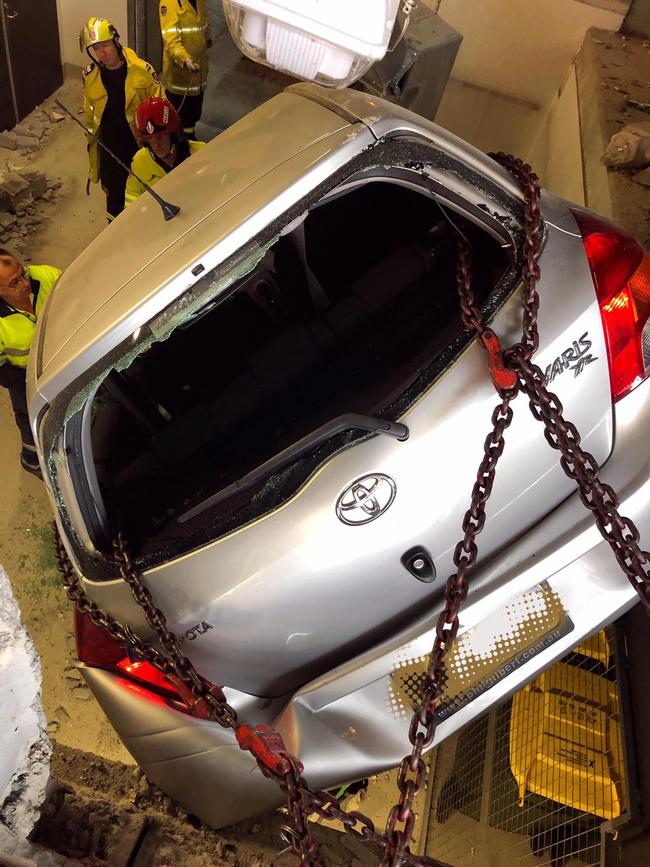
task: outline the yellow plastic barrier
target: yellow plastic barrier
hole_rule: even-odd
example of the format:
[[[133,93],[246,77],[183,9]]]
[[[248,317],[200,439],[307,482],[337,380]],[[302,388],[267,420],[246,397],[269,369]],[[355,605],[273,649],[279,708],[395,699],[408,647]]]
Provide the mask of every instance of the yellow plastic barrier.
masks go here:
[[[623,809],[623,757],[616,684],[606,678],[571,664],[559,662],[513,697],[509,738],[511,770],[519,786],[519,802],[522,807],[527,792],[538,794],[561,804],[607,819],[612,819],[620,815]],[[583,644],[576,651],[607,664],[610,648],[603,632]]]

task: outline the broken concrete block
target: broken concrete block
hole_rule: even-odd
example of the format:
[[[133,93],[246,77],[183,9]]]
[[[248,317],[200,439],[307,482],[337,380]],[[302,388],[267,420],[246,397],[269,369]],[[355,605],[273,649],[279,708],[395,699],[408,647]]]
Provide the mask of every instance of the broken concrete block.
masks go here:
[[[38,147],[39,141],[38,139],[32,136],[16,135],[16,143],[19,148],[34,148]]]
[[[600,161],[608,167],[625,168],[640,168],[646,166],[650,163],[650,122],[643,121],[628,124],[612,136]]]
[[[17,219],[15,215],[7,212],[0,212],[0,228],[4,236],[4,232],[16,223]]]
[[[34,169],[29,169],[22,172],[22,177],[29,185],[33,199],[41,198],[48,189],[48,182],[45,174]]]
[[[8,209],[15,213],[24,210],[32,204],[33,200],[30,188],[29,183],[16,173],[9,172],[0,175],[0,199],[7,198],[9,205]]]
[[[30,137],[38,139],[42,136],[42,126],[33,122],[28,126],[22,123],[17,124],[14,128],[13,131],[16,136],[21,136]]]
[[[0,728],[3,740],[3,761],[0,767],[0,803],[3,807],[0,829],[24,838],[30,833],[38,817],[41,805],[45,799],[45,791],[49,775],[50,743],[45,734],[46,722],[40,699],[41,673],[38,655],[21,621],[21,614],[6,573],[0,567],[0,645],[3,649],[2,688],[3,699],[0,705]],[[0,851],[6,851],[5,842],[0,839]]]
[[[8,149],[15,150],[17,146],[16,136],[9,132],[5,131],[0,133],[0,147]]]
[[[28,859],[17,856],[7,855],[0,855],[0,867],[38,867],[37,862],[31,859]]]
[[[6,171],[15,172],[13,173],[21,174],[29,167],[25,164],[15,162],[11,159],[8,159],[6,167]]]

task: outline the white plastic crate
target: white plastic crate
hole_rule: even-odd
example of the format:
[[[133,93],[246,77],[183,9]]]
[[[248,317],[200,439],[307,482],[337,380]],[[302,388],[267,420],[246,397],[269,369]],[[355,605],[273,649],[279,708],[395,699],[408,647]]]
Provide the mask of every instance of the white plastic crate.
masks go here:
[[[385,55],[394,24],[400,0],[283,0],[224,0],[224,9],[232,37],[242,52],[252,59],[300,78],[333,87],[345,87],[359,78],[373,64]]]

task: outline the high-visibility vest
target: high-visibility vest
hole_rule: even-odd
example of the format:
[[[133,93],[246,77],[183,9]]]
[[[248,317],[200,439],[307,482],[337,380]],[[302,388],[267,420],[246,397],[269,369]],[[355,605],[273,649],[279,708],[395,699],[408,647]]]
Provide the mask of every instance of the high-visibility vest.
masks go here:
[[[154,185],[172,169],[165,170],[155,159],[148,147],[142,147],[134,156],[131,165],[132,174],[128,176],[125,193],[125,206],[129,205],[145,192],[145,187],[133,176],[135,175],[150,186]],[[188,142],[190,156],[205,145],[205,142],[192,141]]]
[[[148,63],[140,58],[130,48],[124,47],[122,49],[127,67],[125,86],[125,114],[135,138],[135,130],[134,119],[137,108],[144,99],[151,96],[164,97],[164,90],[153,67]],[[91,133],[96,134],[100,127],[102,116],[108,100],[108,96],[101,78],[100,70],[94,62],[83,69],[84,87],[84,95],[83,104],[85,125]],[[89,178],[93,184],[99,182],[99,170],[100,160],[99,147],[94,139],[88,136]]]
[[[165,88],[168,92],[183,95],[199,95],[205,88],[208,74],[207,41],[208,18],[207,13],[207,0],[197,0],[196,10],[188,0],[161,0],[159,7],[160,22],[163,41],[163,68],[162,77]],[[195,74],[182,65],[189,59],[200,65],[200,71]]]
[[[46,299],[62,272],[57,268],[46,265],[30,265],[28,269],[31,285],[30,296],[34,310],[33,314],[18,310],[0,298],[0,364],[8,363],[26,369],[37,321]]]

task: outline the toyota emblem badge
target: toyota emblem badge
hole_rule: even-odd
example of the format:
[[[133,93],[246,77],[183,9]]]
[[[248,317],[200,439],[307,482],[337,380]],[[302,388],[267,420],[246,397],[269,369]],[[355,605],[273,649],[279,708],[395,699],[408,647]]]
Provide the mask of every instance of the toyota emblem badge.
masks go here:
[[[396,484],[389,476],[378,473],[361,477],[349,485],[338,498],[336,505],[336,515],[343,523],[356,526],[369,523],[384,514],[392,504],[396,494]]]

